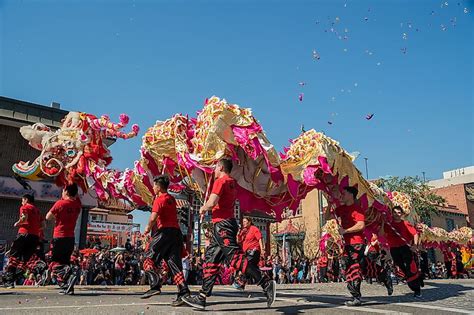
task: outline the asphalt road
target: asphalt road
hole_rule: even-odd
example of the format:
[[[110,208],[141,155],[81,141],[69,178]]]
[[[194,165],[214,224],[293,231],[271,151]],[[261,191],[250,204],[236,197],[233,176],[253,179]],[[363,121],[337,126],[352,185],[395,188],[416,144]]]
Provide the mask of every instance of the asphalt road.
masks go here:
[[[362,284],[363,303],[362,307],[352,308],[343,305],[349,296],[344,283],[293,285],[277,285],[277,300],[271,309],[266,308],[266,301],[258,287],[251,285],[245,293],[239,292],[229,286],[216,286],[212,297],[208,298],[206,313],[217,314],[248,313],[270,314],[281,313],[286,314],[309,313],[330,314],[427,314],[431,315],[444,314],[474,314],[474,280],[436,280],[426,282],[421,299],[414,299],[406,285],[396,285],[393,296],[387,297],[385,287],[375,284]],[[169,303],[175,298],[175,286],[165,286],[161,295],[145,300],[138,298],[148,287],[134,286],[123,287],[77,286],[74,296],[60,296],[56,287],[20,287],[13,289],[0,289],[0,314],[117,314],[198,314],[203,312],[187,307],[172,308]],[[199,287],[192,287],[192,292],[197,292]]]

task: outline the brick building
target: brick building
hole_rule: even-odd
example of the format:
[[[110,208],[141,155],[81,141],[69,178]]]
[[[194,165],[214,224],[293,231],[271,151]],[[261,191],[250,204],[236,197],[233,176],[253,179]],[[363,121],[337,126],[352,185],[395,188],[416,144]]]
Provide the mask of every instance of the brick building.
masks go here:
[[[427,184],[433,187],[433,192],[442,197],[446,200],[446,206],[438,208],[440,214],[431,216],[431,226],[440,227],[448,231],[464,226],[471,226],[474,219],[474,166],[444,172],[442,179],[431,181]],[[443,261],[441,253],[436,250],[436,261]]]
[[[0,97],[0,136],[2,143],[0,151],[0,243],[9,243],[16,238],[17,229],[12,226],[18,219],[19,210],[22,195],[26,193],[34,193],[36,205],[44,216],[61,194],[61,189],[51,181],[27,181],[33,190],[26,189],[13,178],[12,165],[20,161],[32,161],[38,157],[39,152],[28,145],[27,141],[23,139],[19,131],[19,127],[40,122],[52,128],[58,128],[63,118],[69,112],[59,108],[59,104],[53,103],[49,107],[4,97]],[[87,209],[96,205],[95,199],[88,197],[81,198],[83,210],[76,227],[76,243],[83,245],[85,241],[85,233],[87,222]],[[46,239],[51,240],[53,223],[48,223],[45,232]]]

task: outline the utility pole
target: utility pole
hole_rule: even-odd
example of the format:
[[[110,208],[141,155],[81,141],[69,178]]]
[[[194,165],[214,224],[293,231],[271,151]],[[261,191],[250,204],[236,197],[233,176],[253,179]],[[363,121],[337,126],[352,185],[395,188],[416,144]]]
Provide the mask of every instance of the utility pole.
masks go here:
[[[368,175],[369,177],[368,172],[368,158],[366,157],[364,158],[365,162],[366,173],[366,177],[367,181],[369,179]]]
[[[426,183],[425,172],[425,171],[422,172],[423,176],[423,182]]]

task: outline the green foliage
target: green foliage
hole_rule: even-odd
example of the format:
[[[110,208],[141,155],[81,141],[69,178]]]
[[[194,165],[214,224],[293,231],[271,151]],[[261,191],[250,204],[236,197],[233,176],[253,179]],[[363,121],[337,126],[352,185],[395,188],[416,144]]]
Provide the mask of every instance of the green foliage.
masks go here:
[[[383,189],[387,191],[397,191],[406,193],[412,198],[412,211],[415,212],[411,215],[414,220],[418,221],[420,220],[428,224],[431,213],[432,214],[438,214],[438,206],[444,206],[446,202],[444,198],[436,194],[432,191],[430,186],[418,177],[407,177],[396,177],[382,178],[377,180],[376,184]]]

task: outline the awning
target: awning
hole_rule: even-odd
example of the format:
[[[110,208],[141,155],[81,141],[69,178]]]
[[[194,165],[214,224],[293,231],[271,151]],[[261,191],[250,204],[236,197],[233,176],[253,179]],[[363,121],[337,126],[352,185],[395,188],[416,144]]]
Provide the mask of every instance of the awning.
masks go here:
[[[189,209],[191,208],[190,204],[188,200],[180,199],[176,199],[177,206],[178,210],[180,208],[189,208]]]

